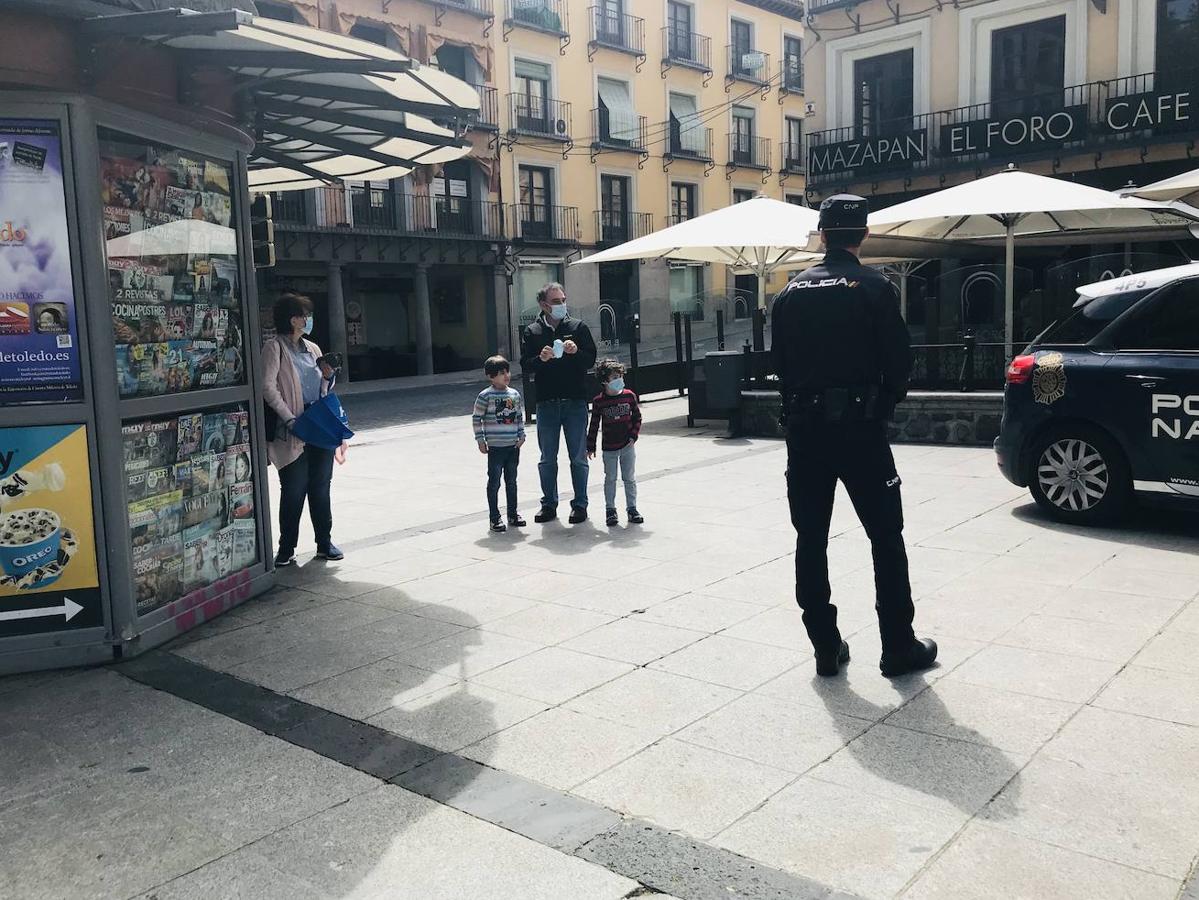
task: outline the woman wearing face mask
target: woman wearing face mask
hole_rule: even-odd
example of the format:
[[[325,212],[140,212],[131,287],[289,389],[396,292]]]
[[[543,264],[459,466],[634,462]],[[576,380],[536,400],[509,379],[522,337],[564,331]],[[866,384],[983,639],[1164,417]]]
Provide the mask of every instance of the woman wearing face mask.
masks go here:
[[[299,523],[306,497],[317,544],[317,558],[340,560],[345,556],[331,541],[332,520],[330,490],[335,451],[305,443],[292,433],[290,426],[307,407],[329,392],[332,370],[319,366],[320,348],[305,337],[313,329],[312,304],[308,297],[292,292],[284,292],[274,304],[274,320],[278,336],[263,347],[265,400],[279,418],[275,436],[268,446],[268,461],[278,468],[280,480],[279,547],[275,562],[277,568],[295,563],[294,551],[299,538]]]

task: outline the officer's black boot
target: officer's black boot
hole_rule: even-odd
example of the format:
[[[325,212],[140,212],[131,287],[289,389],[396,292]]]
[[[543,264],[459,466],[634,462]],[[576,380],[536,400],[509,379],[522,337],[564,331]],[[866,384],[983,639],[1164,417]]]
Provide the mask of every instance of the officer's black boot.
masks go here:
[[[930,668],[934,665],[938,651],[937,643],[930,639],[915,639],[907,648],[897,651],[885,651],[880,658],[880,670],[885,677],[894,677]]]
[[[817,651],[815,655],[817,674],[824,677],[830,677],[838,674],[841,666],[848,662],[850,658],[848,643],[842,639],[836,651],[823,652]]]

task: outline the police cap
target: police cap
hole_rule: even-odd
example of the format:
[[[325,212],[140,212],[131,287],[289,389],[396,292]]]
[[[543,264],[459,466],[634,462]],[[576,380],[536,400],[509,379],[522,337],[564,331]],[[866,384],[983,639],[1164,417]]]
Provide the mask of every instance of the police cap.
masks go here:
[[[819,207],[818,229],[822,231],[837,230],[862,229],[867,228],[868,204],[866,199],[860,196],[849,194],[838,194],[826,198]]]

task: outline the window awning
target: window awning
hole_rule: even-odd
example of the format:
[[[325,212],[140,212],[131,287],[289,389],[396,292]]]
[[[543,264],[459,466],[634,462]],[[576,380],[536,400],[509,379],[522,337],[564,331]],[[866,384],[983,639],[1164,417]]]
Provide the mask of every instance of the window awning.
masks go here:
[[[609,133],[612,139],[631,141],[637,139],[637,123],[627,83],[600,77],[597,81],[597,91],[601,102],[608,112],[608,121]]]
[[[669,97],[670,112],[673,117],[678,120],[680,127],[680,132],[679,136],[682,149],[688,152],[703,153],[707,149],[705,135],[702,129],[696,101],[693,96],[671,93]]]
[[[204,13],[175,9],[97,17],[87,20],[85,27],[94,38],[132,37],[164,46],[198,66],[222,67],[234,73],[251,102],[256,145],[249,161],[249,182],[253,191],[298,190],[338,179],[383,180],[405,176],[416,166],[443,163],[466,156],[472,146],[463,136],[465,123],[479,111],[479,95],[473,86],[380,45],[303,26],[260,17],[238,10]]]

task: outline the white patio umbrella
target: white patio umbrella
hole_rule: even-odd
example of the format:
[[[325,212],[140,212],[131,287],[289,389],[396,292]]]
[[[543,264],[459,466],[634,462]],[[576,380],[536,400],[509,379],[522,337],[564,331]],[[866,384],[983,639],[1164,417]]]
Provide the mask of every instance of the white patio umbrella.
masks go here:
[[[1132,196],[1155,201],[1186,201],[1194,205],[1199,202],[1199,168],[1154,182],[1143,187],[1129,187],[1118,192],[1123,196]]]
[[[1104,235],[1129,241],[1131,233],[1163,232],[1188,227],[1199,222],[1199,211],[1132,197],[1120,197],[1110,192],[1064,180],[1022,172],[1010,167],[1007,171],[956,186],[875,212],[868,218],[871,233],[883,237],[926,239],[973,244],[1003,242],[1005,249],[1005,343],[1010,357],[1014,338],[1014,250],[1016,238],[1038,238],[1072,236],[1093,240]]]
[[[811,262],[811,257],[803,258],[802,252],[817,224],[818,214],[816,210],[764,197],[757,197],[692,219],[578,260],[575,265],[639,259],[679,260],[725,264],[740,272],[758,276],[758,308],[766,308],[766,278],[776,270],[802,267],[804,261]]]

